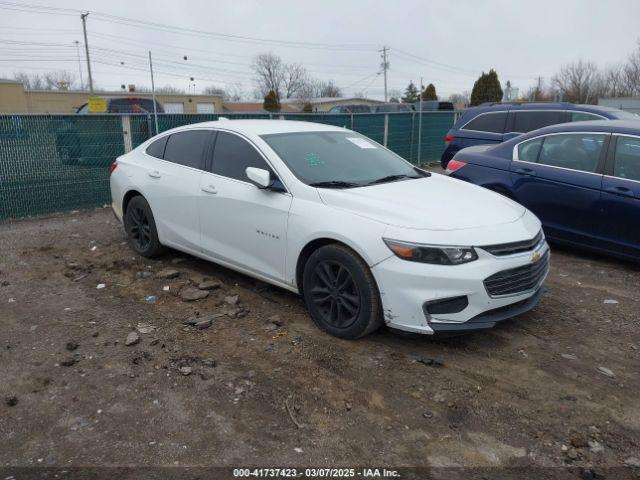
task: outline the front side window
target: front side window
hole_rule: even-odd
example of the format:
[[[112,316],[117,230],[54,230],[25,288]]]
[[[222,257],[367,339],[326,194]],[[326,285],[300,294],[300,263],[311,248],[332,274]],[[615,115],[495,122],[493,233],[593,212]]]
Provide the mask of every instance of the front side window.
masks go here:
[[[481,114],[466,124],[462,129],[492,133],[504,133],[504,130],[507,116],[507,112],[495,112],[487,113]]]
[[[535,163],[537,162],[540,151],[544,138],[536,138],[531,140],[524,142],[518,145],[518,160],[525,161]]]
[[[538,158],[538,163],[558,167],[587,172],[596,172],[599,162],[601,153],[604,143],[605,135],[601,134],[560,134],[545,136]]]
[[[421,173],[400,157],[376,144],[367,138],[354,132],[346,131],[323,131],[321,132],[298,132],[263,135],[263,139],[279,156],[297,178],[308,185],[342,188],[357,187],[372,183],[422,177]]]
[[[613,175],[619,178],[640,181],[640,138],[621,136],[617,138],[616,150],[614,160],[614,168]]]
[[[516,132],[526,133],[543,127],[564,122],[563,121],[564,112],[560,111],[511,111],[514,118],[512,130]]]
[[[213,173],[234,179],[249,182],[246,173],[246,167],[252,167],[272,171],[264,159],[256,149],[244,139],[236,135],[225,132],[218,132],[215,144],[213,160]]]
[[[169,136],[165,136],[151,143],[146,149],[146,153],[151,156],[161,159],[163,159],[166,143]]]
[[[164,160],[185,166],[199,169],[203,169],[203,162],[204,154],[211,136],[211,132],[207,130],[190,130],[176,133],[169,136],[164,153]]]

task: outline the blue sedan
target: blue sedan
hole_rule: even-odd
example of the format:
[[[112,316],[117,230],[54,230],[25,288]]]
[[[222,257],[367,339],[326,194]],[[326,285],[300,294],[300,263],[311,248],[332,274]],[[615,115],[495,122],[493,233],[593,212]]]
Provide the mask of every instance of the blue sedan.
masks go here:
[[[496,146],[477,146],[460,150],[449,163],[446,170],[449,175],[490,189],[509,197],[525,206],[536,214],[542,222],[546,236],[557,242],[578,246],[624,258],[640,261],[640,120],[613,120],[609,121],[590,121],[556,125],[533,131]]]

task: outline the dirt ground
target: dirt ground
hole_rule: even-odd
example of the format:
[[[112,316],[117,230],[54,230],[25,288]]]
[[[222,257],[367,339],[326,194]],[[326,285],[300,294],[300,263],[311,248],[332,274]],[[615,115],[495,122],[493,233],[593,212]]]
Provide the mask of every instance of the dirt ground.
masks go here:
[[[537,309],[493,330],[449,339],[407,338],[384,330],[358,341],[341,341],[316,329],[298,296],[176,251],[154,262],[137,256],[124,244],[124,233],[108,208],[0,225],[0,467],[169,466],[365,466],[432,467],[470,467],[562,467],[575,478],[606,478],[597,472],[626,465],[640,468],[640,267],[554,246],[547,292]],[[210,282],[207,298],[184,302],[179,293],[206,280],[220,280],[221,288]],[[195,315],[201,321],[214,313],[211,326],[202,329],[182,323]],[[442,367],[416,361],[417,356],[439,359]],[[139,344],[124,345],[130,332],[138,332]],[[179,271],[176,278],[158,278],[166,268]]]

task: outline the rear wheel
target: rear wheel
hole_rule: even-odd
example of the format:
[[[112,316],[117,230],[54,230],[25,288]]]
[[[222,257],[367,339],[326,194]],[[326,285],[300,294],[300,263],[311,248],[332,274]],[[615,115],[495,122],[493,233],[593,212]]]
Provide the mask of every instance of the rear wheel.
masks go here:
[[[156,257],[164,253],[165,248],[160,244],[154,219],[151,209],[147,201],[141,196],[136,196],[130,200],[125,213],[124,220],[124,225],[127,235],[129,244],[136,253],[149,258]]]
[[[322,247],[312,254],[306,263],[303,275],[303,294],[306,304],[314,322],[325,331],[341,338],[356,339],[375,331],[382,323],[379,293],[374,279],[366,263],[353,251],[342,245],[333,244]]]

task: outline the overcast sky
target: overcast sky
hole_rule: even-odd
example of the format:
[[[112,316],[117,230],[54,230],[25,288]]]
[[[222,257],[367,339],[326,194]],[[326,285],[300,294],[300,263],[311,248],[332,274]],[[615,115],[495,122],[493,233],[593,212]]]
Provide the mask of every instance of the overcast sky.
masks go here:
[[[119,90],[121,84],[150,85],[146,55],[151,48],[156,66],[156,86],[171,85],[188,90],[191,75],[197,91],[210,84],[222,87],[239,82],[248,94],[254,89],[250,65],[255,54],[272,51],[287,62],[301,62],[313,76],[325,80],[333,79],[347,96],[360,91],[373,98],[381,98],[383,93],[379,48],[389,46],[389,90],[403,90],[410,80],[435,83],[439,96],[470,90],[479,73],[495,67],[503,84],[508,80],[524,91],[541,76],[548,80],[563,64],[582,58],[603,66],[624,61],[639,39],[640,0],[428,0],[383,1],[361,0],[279,0],[99,1],[59,0],[46,2],[39,0],[0,0],[0,77],[11,78],[16,71],[35,73],[64,68],[87,80],[80,9],[90,11],[87,24],[94,83],[104,89]],[[135,26],[125,19],[141,20],[175,28]],[[81,64],[79,68],[74,40],[80,42]]]

